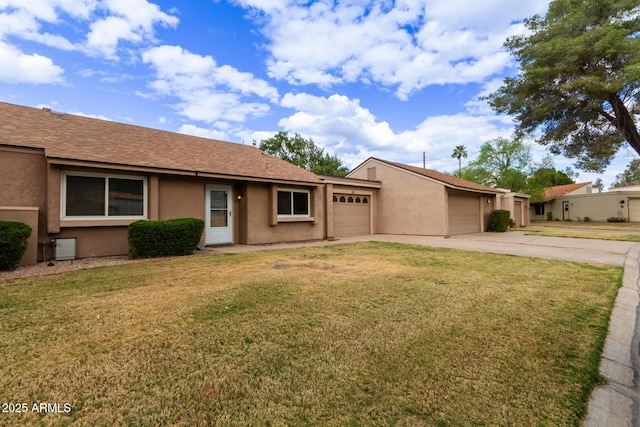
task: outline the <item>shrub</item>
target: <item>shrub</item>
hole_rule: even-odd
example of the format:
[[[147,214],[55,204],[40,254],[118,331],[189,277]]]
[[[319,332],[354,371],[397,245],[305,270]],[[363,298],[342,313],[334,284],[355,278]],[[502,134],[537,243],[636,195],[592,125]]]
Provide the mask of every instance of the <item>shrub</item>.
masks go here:
[[[585,216],[583,221],[586,223],[591,222],[591,218],[587,216]]]
[[[495,210],[491,212],[488,227],[488,231],[493,232],[506,232],[511,222],[510,213],[508,210]]]
[[[623,217],[609,217],[608,219],[607,217],[607,222],[627,222],[627,219]]]
[[[197,247],[204,229],[204,220],[193,218],[181,218],[164,221],[152,221],[142,220],[131,223],[128,228],[128,239],[131,258],[182,255],[187,255],[192,253]]]
[[[553,220],[553,216],[552,212],[547,212],[546,217],[547,221],[551,221]]]
[[[27,248],[27,239],[31,236],[32,228],[26,224],[20,222],[4,221],[0,221],[0,270],[14,270],[18,265]]]

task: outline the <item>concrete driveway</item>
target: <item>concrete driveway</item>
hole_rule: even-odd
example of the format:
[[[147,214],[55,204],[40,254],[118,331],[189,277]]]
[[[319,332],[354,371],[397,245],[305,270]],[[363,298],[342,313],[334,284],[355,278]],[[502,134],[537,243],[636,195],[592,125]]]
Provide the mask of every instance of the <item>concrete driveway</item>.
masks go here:
[[[511,231],[506,233],[477,233],[454,236],[448,238],[444,237],[382,234],[344,237],[331,241],[296,243],[284,243],[246,246],[240,245],[215,248],[220,252],[242,252],[268,249],[289,248],[368,241],[392,242],[467,250],[546,258],[583,262],[598,263],[623,266],[627,252],[638,243],[628,242],[552,237],[546,237],[526,234],[520,231]]]
[[[340,238],[333,241],[247,246],[240,245],[216,248],[218,252],[231,253],[270,249],[289,248],[367,241],[392,242],[524,256],[556,259],[580,262],[609,264],[624,267],[623,286],[620,290],[614,306],[600,366],[600,373],[607,381],[606,385],[598,386],[591,395],[588,406],[588,413],[582,425],[589,427],[613,426],[620,427],[640,427],[640,324],[639,269],[640,243],[628,242],[536,236],[519,231],[510,231],[506,233],[479,233],[460,235],[447,238],[441,237],[398,235],[371,235]]]

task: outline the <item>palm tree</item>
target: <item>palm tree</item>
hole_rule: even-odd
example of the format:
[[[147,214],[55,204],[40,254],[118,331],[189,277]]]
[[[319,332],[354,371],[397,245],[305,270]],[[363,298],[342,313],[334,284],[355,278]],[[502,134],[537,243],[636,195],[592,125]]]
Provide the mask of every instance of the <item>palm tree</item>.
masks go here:
[[[462,172],[461,160],[463,157],[466,158],[468,157],[468,154],[464,145],[459,145],[457,146],[456,146],[452,153],[451,157],[453,158],[457,158],[459,162],[459,167],[458,176],[461,176]]]

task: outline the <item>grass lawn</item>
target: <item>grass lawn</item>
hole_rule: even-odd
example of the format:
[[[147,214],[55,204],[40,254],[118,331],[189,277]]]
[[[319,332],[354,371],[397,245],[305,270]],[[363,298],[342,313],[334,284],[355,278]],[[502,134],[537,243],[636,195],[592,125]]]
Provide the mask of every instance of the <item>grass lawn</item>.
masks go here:
[[[531,227],[521,228],[519,230],[532,234],[551,237],[566,237],[592,239],[640,242],[640,234],[628,233],[624,232],[640,232],[640,224],[636,223],[592,223],[561,221],[536,221],[531,223]]]
[[[0,282],[0,395],[5,403],[70,403],[70,414],[28,412],[24,414],[0,413],[0,424],[159,425],[390,425],[415,426],[504,425],[579,425],[591,389],[598,380],[598,364],[613,302],[621,283],[622,269],[615,267],[384,243],[353,244],[179,259],[78,271],[62,275]]]

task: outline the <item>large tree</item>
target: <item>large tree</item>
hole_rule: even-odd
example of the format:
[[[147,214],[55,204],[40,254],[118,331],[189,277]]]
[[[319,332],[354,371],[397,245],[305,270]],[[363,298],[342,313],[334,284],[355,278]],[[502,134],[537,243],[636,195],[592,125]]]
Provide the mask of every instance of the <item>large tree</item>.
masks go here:
[[[314,173],[321,175],[344,176],[348,173],[348,169],[337,156],[325,153],[323,148],[316,145],[312,138],[306,139],[296,133],[293,137],[289,136],[287,132],[281,131],[272,137],[261,141],[259,148],[264,151]]]
[[[634,159],[628,164],[626,168],[622,173],[617,175],[614,184],[613,182],[613,187],[620,187],[632,185],[636,185],[640,184],[640,159]]]
[[[545,17],[535,16],[525,21],[529,34],[509,38],[504,45],[520,63],[520,73],[515,77],[507,78],[499,89],[487,98],[497,112],[513,115],[517,123],[517,132],[524,134],[540,132],[538,142],[547,146],[553,154],[561,154],[577,159],[576,165],[584,170],[602,171],[625,141],[640,154],[640,136],[636,125],[640,92],[640,8],[637,0],[553,0]]]
[[[510,140],[503,138],[498,138],[482,144],[477,158],[469,163],[467,167],[463,169],[461,177],[470,180],[492,187],[507,188],[513,191],[522,191],[526,188],[526,184],[531,158],[530,148],[517,138]]]

